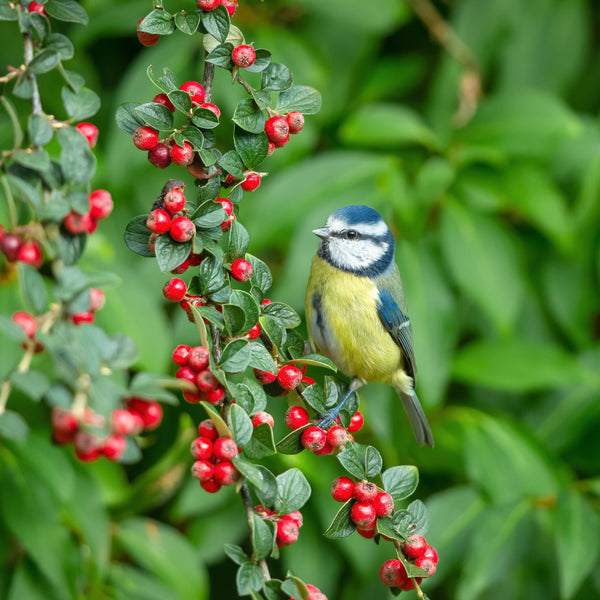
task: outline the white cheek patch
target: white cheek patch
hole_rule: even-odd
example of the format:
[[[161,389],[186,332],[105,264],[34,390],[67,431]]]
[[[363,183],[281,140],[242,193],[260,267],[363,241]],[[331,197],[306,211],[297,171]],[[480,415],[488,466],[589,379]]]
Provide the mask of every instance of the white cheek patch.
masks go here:
[[[379,243],[372,240],[361,240],[355,241],[335,238],[330,240],[329,245],[329,252],[333,263],[338,266],[354,271],[366,270],[381,259],[385,254],[388,248],[388,242],[382,242]]]

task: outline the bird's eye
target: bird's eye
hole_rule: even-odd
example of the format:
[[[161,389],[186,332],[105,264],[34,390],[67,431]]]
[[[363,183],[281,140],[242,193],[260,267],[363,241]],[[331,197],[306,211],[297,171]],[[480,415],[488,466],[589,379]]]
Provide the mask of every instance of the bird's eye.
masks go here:
[[[359,236],[358,232],[354,230],[346,230],[344,234],[345,238],[349,240],[354,240],[358,238]]]

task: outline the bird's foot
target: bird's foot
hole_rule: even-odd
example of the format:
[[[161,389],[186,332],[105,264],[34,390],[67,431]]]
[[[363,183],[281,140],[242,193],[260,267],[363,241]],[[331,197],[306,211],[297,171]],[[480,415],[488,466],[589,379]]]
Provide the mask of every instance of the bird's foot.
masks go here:
[[[318,427],[324,430],[328,428],[336,419],[338,415],[339,411],[339,407],[335,407],[326,413],[318,416],[322,419],[317,423]]]

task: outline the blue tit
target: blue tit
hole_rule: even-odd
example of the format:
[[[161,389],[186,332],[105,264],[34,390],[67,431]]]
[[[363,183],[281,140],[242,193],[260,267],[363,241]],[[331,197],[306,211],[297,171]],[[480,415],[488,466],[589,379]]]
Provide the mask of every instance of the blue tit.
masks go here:
[[[384,382],[394,387],[402,401],[418,444],[434,445],[432,432],[414,389],[417,370],[414,353],[412,328],[408,317],[400,274],[395,261],[395,239],[379,213],[371,207],[360,205],[351,205],[338,210],[329,216],[325,226],[312,231],[321,239],[319,248],[312,262],[305,300],[306,318],[310,344],[315,351],[331,359],[340,371],[351,378],[350,388],[345,398],[321,421],[320,426],[325,427],[333,421],[347,398],[366,382]]]

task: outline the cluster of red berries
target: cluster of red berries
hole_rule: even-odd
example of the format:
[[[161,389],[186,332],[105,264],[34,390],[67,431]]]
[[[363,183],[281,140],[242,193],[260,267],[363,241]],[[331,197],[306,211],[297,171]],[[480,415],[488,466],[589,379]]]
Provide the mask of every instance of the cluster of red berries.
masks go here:
[[[276,524],[276,543],[279,548],[291,545],[297,541],[299,536],[299,530],[303,524],[303,515],[297,510],[285,515],[280,515],[275,511],[260,505],[254,506],[254,512],[263,519],[271,521]]]
[[[285,115],[276,115],[272,116],[266,121],[264,130],[269,140],[269,156],[277,148],[285,146],[290,141],[290,134],[296,134],[300,132],[304,125],[304,118],[303,114],[297,111],[292,111]]]
[[[31,12],[35,12],[43,15],[47,17],[48,17],[48,13],[45,9],[44,5],[39,3],[35,1],[33,1],[29,3],[28,8],[28,12],[33,13]]]
[[[91,301],[89,310],[78,313],[70,313],[69,317],[75,325],[79,325],[87,323],[93,323],[95,319],[95,313],[103,307],[105,303],[105,295],[100,289],[92,288],[90,290]]]
[[[107,190],[99,189],[90,193],[88,198],[89,202],[89,209],[87,213],[80,213],[72,210],[63,218],[63,226],[66,231],[72,234],[76,235],[88,233],[92,233],[96,230],[99,221],[106,218],[113,211],[113,201],[110,193]]]
[[[186,345],[178,345],[172,353],[173,362],[179,366],[175,376],[196,386],[194,391],[183,390],[183,396],[186,401],[193,404],[206,401],[213,405],[218,404],[224,400],[226,391],[209,368],[209,350],[202,346],[190,347]]]
[[[351,507],[350,518],[357,527],[357,532],[363,537],[370,539],[374,537],[376,530],[377,518],[389,516],[394,511],[394,501],[390,494],[378,488],[374,483],[365,480],[354,482],[350,477],[342,476],[334,480],[331,487],[331,494],[334,500],[341,502],[354,501]]]
[[[199,437],[191,442],[191,453],[195,461],[192,466],[192,475],[199,480],[202,489],[210,493],[216,493],[224,486],[233,485],[239,478],[239,472],[231,461],[238,455],[239,450],[234,440],[229,437],[220,437],[212,420],[206,419],[199,424],[198,429]]]
[[[438,561],[438,554],[436,550],[428,544],[423,536],[417,535],[411,535],[402,543],[402,552],[405,560],[409,561],[418,567],[426,571],[429,577],[435,573]],[[383,564],[380,570],[380,577],[383,583],[391,587],[394,587],[404,591],[414,589],[415,585],[420,585],[422,578],[420,577],[413,578],[409,577],[401,560],[397,559],[390,559]]]
[[[80,417],[72,411],[55,406],[52,411],[52,431],[55,442],[60,445],[73,444],[77,458],[84,462],[92,462],[103,456],[112,461],[119,461],[125,451],[127,444],[127,436],[134,436],[145,430],[152,430],[159,426],[162,420],[163,413],[161,405],[157,402],[135,397],[126,399],[126,408],[117,409],[111,414],[109,435],[103,438],[89,430],[88,427],[101,428],[106,426],[104,417],[95,414],[88,406]]]
[[[6,230],[0,224],[0,250],[4,255],[8,262],[20,262],[28,264],[39,270],[43,262],[43,256],[41,247],[38,241],[34,239],[28,239],[27,235],[22,235],[16,232],[13,233]]]
[[[233,16],[238,8],[237,1],[225,0],[198,0],[198,8],[199,8],[207,12],[214,10],[220,3],[226,8],[228,12],[230,17],[234,17]]]
[[[186,198],[183,190],[185,185],[181,182],[177,182],[182,184],[178,187],[174,187],[165,193],[160,202],[160,207],[154,208],[149,214],[146,220],[146,225],[152,234],[149,240],[149,249],[154,252],[156,241],[159,235],[168,233],[174,241],[183,243],[189,241],[194,237],[196,230],[194,223],[185,215]],[[200,264],[201,258],[198,254],[196,259],[196,264]]]
[[[313,379],[304,375],[306,368],[300,369],[294,365],[283,365],[276,373],[264,371],[258,369],[254,369],[254,373],[255,377],[260,384],[264,386],[268,386],[276,383],[280,389],[280,393],[276,395],[282,396],[295,389],[302,383],[309,385],[315,383]],[[269,304],[272,302],[266,299],[262,301],[262,305]]]

